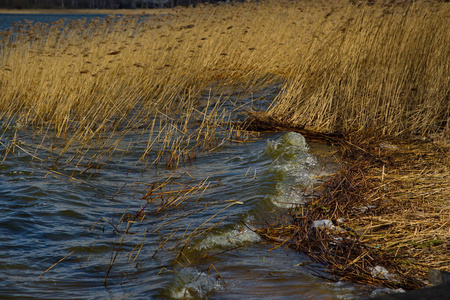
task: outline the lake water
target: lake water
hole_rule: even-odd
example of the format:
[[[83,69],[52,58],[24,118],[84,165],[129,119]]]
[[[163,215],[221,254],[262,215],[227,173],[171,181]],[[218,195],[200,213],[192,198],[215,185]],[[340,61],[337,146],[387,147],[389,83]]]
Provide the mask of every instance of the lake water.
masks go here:
[[[43,146],[39,153],[31,151],[42,137],[23,128],[18,142],[12,127],[0,132],[0,159],[6,158],[0,164],[0,299],[169,299],[198,298],[213,299],[360,299],[370,295],[370,288],[341,282],[329,282],[313,275],[323,271],[323,266],[310,262],[308,257],[289,249],[277,248],[265,243],[251,229],[284,214],[285,210],[304,201],[304,191],[308,192],[313,184],[318,184],[317,176],[332,172],[331,148],[327,145],[307,143],[301,135],[294,133],[280,133],[263,135],[244,143],[223,142],[215,151],[203,153],[174,170],[161,165],[148,171],[137,163],[148,145],[142,130],[131,131],[121,139],[116,151],[103,159],[104,165],[67,163],[79,156],[78,149],[69,149],[59,160],[57,169],[52,168],[54,158],[51,151]],[[20,18],[43,22],[49,19],[47,15],[15,15],[15,21]],[[8,28],[10,21],[0,14],[0,28]],[[13,154],[9,145],[15,145]],[[51,18],[68,17],[60,15]],[[86,151],[95,151],[94,147]]]
[[[103,18],[107,15],[101,14],[4,14],[0,13],[0,32],[4,30],[8,30],[12,27],[14,23],[21,22],[25,21],[25,20],[29,21],[45,23],[51,23],[61,19],[70,20],[75,20],[83,18],[86,18],[88,21],[94,18]]]

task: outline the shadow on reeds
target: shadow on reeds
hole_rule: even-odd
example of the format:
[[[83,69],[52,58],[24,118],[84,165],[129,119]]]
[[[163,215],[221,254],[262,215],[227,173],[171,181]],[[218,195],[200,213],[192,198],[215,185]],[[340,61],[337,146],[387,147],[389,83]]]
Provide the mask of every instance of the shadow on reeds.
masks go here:
[[[131,16],[43,24],[23,23],[0,35],[0,109],[2,160],[11,159],[18,150],[28,154],[32,160],[48,161],[48,171],[73,179],[89,170],[101,170],[105,165],[117,163],[125,153],[138,152],[134,164],[148,171],[159,165],[175,170],[180,164],[193,162],[199,153],[213,151],[224,142],[243,142],[256,131],[295,129],[310,138],[333,143],[349,141],[348,136],[375,137],[425,138],[433,134],[448,140],[450,129],[449,82],[448,78],[450,33],[448,26],[449,3],[426,1],[369,5],[363,1],[266,1],[228,5],[201,5],[190,9],[178,8],[169,15],[147,17]],[[285,232],[274,234],[271,227],[261,230],[261,235],[293,247],[329,264],[330,270],[340,277],[358,282],[415,288],[422,285],[409,274],[393,280],[374,275],[368,268],[394,261],[389,255],[359,241],[358,236],[347,230],[311,229],[312,220],[328,218],[334,220],[362,204],[361,191],[373,188],[364,175],[372,165],[385,165],[385,158],[354,146],[346,160],[362,155],[366,158],[345,166],[326,184],[320,194],[299,212],[292,213]],[[178,203],[192,190],[203,189],[205,182],[178,190],[158,191],[162,210]],[[281,82],[281,89],[268,107],[252,106],[254,94]],[[184,246],[210,230],[203,228],[172,249]],[[155,182],[144,200],[150,201],[163,183]],[[401,266],[391,263],[389,272],[401,272]],[[137,140],[147,144],[137,150]],[[263,93],[256,100],[271,98]],[[244,113],[249,118],[243,123]]]

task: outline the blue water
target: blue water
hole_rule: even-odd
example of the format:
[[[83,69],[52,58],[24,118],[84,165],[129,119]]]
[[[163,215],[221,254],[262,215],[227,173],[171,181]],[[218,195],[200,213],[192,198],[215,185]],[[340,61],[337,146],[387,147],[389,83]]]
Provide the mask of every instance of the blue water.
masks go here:
[[[225,299],[246,297],[256,299],[262,296],[261,288],[274,297],[295,297],[302,295],[319,299],[333,299],[339,296],[354,297],[366,291],[349,284],[341,286],[314,277],[308,270],[294,265],[310,259],[289,249],[268,252],[272,245],[266,245],[247,226],[281,213],[284,207],[275,200],[286,191],[279,181],[298,179],[300,184],[307,174],[313,176],[323,169],[318,158],[330,149],[322,145],[311,145],[311,149],[301,155],[311,163],[297,165],[296,161],[282,163],[288,171],[280,175],[280,165],[267,150],[268,144],[280,138],[280,134],[262,137],[246,144],[227,144],[218,151],[201,155],[194,161],[173,171],[161,166],[157,172],[140,172],[138,168],[128,173],[138,155],[131,153],[125,157],[110,157],[121,161],[120,166],[111,164],[101,170],[91,169],[70,179],[49,169],[50,161],[38,162],[30,155],[18,149],[0,165],[0,193],[1,213],[0,230],[2,238],[0,249],[0,295],[14,299],[60,299],[64,297],[81,299],[106,298],[117,299],[180,298],[188,291],[194,297]],[[153,183],[163,181],[172,176],[175,190],[181,185],[185,190],[204,180],[210,187],[184,200],[179,206],[157,211],[161,206],[157,198],[145,208],[146,217],[133,223],[119,222],[125,214],[136,215],[146,203],[142,198]],[[205,229],[214,225],[215,229],[194,239],[183,252],[184,257],[173,265],[187,234],[192,233],[196,228]],[[207,270],[213,264],[224,280],[216,280],[216,271],[210,270],[212,277],[206,277]],[[117,254],[104,286],[104,281],[112,258]],[[288,200],[296,204],[303,199],[294,195]],[[71,255],[44,274],[46,270],[70,253]],[[69,175],[73,170],[69,168],[57,171]],[[123,234],[128,223],[130,234]],[[164,248],[158,249],[165,239]],[[207,226],[200,227],[209,219]],[[141,245],[139,256],[136,249]],[[21,147],[26,150],[26,142]],[[5,148],[0,153],[5,156]],[[324,267],[316,266],[319,271]]]
[[[315,182],[315,177],[333,170],[329,146],[310,143],[303,145],[302,137],[296,134],[281,133],[262,135],[244,143],[223,142],[215,150],[199,153],[195,159],[185,161],[175,170],[162,163],[150,169],[140,158],[146,150],[149,132],[138,130],[128,132],[113,150],[101,157],[95,142],[87,149],[72,147],[57,160],[61,145],[42,142],[43,134],[21,129],[17,132],[10,126],[2,129],[0,139],[0,299],[178,299],[182,298],[241,299],[301,299],[358,299],[369,294],[368,288],[346,283],[327,282],[313,275],[311,271],[321,272],[324,267],[315,263],[308,264],[308,269],[297,264],[311,261],[306,256],[284,248],[268,251],[274,246],[264,243],[251,229],[281,215],[290,207],[306,200],[300,190],[308,190]],[[60,18],[99,17],[94,15],[0,15],[0,28],[7,29],[14,22],[24,19],[50,23]],[[95,164],[89,161],[96,154]]]
[[[23,23],[25,20],[30,21],[34,23],[38,22],[43,23],[51,23],[57,21],[61,19],[70,20],[76,20],[84,18],[88,21],[95,18],[103,18],[107,16],[104,14],[4,14],[0,13],[0,31],[7,30],[12,28],[14,23],[21,22]]]

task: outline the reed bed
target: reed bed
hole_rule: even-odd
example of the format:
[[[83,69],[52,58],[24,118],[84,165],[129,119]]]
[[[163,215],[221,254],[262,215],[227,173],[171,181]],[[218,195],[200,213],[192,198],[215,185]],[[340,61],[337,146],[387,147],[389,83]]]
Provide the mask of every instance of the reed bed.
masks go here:
[[[237,3],[230,5],[201,5],[195,8],[178,8],[165,15],[109,17],[104,20],[59,21],[50,25],[25,22],[2,34],[0,71],[0,118],[3,128],[31,127],[38,131],[46,131],[73,142],[91,141],[107,131],[124,131],[149,124],[156,118],[169,117],[163,122],[181,118],[186,125],[200,116],[192,114],[202,96],[221,86],[239,87],[249,95],[252,87],[284,82],[271,108],[266,111],[252,113],[257,122],[276,123],[330,133],[360,132],[365,134],[413,136],[439,132],[448,136],[449,128],[448,44],[449,35],[446,24],[449,7],[446,3],[423,2],[368,5],[364,2],[344,3],[337,1],[265,1],[261,3]]]
[[[429,149],[402,143],[399,151],[381,146],[382,141],[394,138],[409,140],[414,138],[448,140],[450,131],[449,79],[450,33],[448,29],[449,3],[435,1],[394,1],[374,3],[370,1],[272,1],[268,0],[173,9],[166,15],[111,16],[105,19],[66,21],[44,24],[24,22],[0,34],[0,112],[2,160],[11,159],[17,150],[27,153],[35,160],[50,160],[49,170],[61,173],[70,164],[84,171],[110,163],[117,153],[130,153],[138,142],[125,139],[128,134],[135,134],[145,144],[135,165],[143,164],[147,170],[161,163],[172,169],[206,151],[213,151],[224,142],[245,140],[253,130],[275,130],[294,129],[317,139],[342,144],[342,169],[323,186],[319,196],[291,215],[289,221],[258,230],[266,238],[295,248],[327,263],[331,272],[341,278],[391,287],[417,288],[423,284],[413,277],[416,270],[421,277],[427,267],[447,269],[448,256],[443,248],[449,245],[442,235],[448,231],[448,204],[442,205],[448,194],[448,150]],[[161,203],[160,211],[174,207],[205,187],[206,181],[176,189],[163,190],[169,182],[155,182],[144,200],[150,203]],[[281,86],[269,108],[252,108],[249,98],[253,93],[277,85]],[[183,261],[183,248],[207,235],[221,220],[212,225],[207,221],[190,235],[174,244],[180,249],[177,261]],[[326,218],[334,221],[339,230],[311,229],[312,221]],[[379,265],[384,265],[394,278],[371,272]],[[141,220],[145,213],[145,209],[133,216],[133,223]],[[162,248],[174,238],[170,233],[161,243]],[[244,112],[249,116],[245,123],[240,117]],[[67,173],[73,179],[76,173]]]
[[[433,5],[429,2],[392,2],[391,5],[357,6],[347,6],[347,10],[341,14],[339,22],[322,19],[323,25],[309,45],[307,52],[298,57],[298,62],[283,87],[271,109],[259,115],[264,122],[276,122],[328,133],[340,132],[346,134],[357,132],[373,136],[399,136],[406,137],[423,136],[437,132],[444,132],[448,139],[449,133],[449,49],[445,46],[450,40],[448,26],[449,4]],[[331,29],[327,27],[330,22],[335,25]],[[335,11],[331,10],[328,14],[332,16]]]

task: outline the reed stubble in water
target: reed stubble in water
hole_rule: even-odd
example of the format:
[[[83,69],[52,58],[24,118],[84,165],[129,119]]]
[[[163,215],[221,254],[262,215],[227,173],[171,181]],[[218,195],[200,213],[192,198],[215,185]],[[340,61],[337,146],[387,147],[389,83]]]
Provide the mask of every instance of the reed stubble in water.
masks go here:
[[[105,20],[60,22],[51,25],[23,23],[13,30],[2,33],[0,65],[0,119],[4,136],[13,135],[11,141],[1,143],[6,149],[4,159],[17,147],[26,148],[20,141],[25,129],[32,129],[39,137],[40,144],[30,145],[28,151],[41,160],[40,149],[53,150],[53,140],[58,139],[59,147],[54,157],[53,170],[70,147],[79,147],[79,157],[64,160],[77,165],[86,160],[90,163],[122,150],[118,145],[125,134],[138,128],[148,140],[139,162],[152,152],[157,157],[147,165],[151,167],[160,161],[175,169],[181,160],[192,159],[198,151],[215,148],[222,138],[233,139],[241,133],[232,122],[235,113],[241,111],[241,107],[228,111],[221,108],[231,99],[217,92],[221,87],[244,90],[242,98],[257,88],[282,82],[281,90],[267,111],[255,111],[250,114],[255,122],[308,129],[324,133],[356,134],[362,136],[395,136],[406,137],[438,135],[447,140],[449,135],[449,56],[448,3],[425,1],[369,5],[365,2],[330,1],[269,1],[228,5],[200,5],[194,8],[172,10],[166,15],[147,17],[137,16],[109,17]],[[86,153],[97,143],[98,151]]]
[[[248,87],[262,80],[264,84],[271,84],[275,78],[284,82],[281,92],[268,111],[256,114],[257,119],[268,119],[288,125],[300,126],[323,132],[357,132],[380,135],[424,135],[437,132],[448,134],[449,104],[449,50],[446,46],[450,41],[446,15],[450,9],[447,3],[421,2],[417,3],[367,6],[362,2],[344,4],[333,1],[307,2],[267,1],[268,2],[212,6],[173,10],[170,14],[144,19],[137,17],[110,17],[105,20],[58,22],[52,26],[26,23],[18,26],[16,33],[5,32],[2,40],[0,112],[3,127],[13,124],[49,128],[59,136],[75,136],[77,140],[91,139],[108,130],[122,130],[145,123],[156,116],[183,116],[187,125],[200,96],[207,86],[230,85]]]

